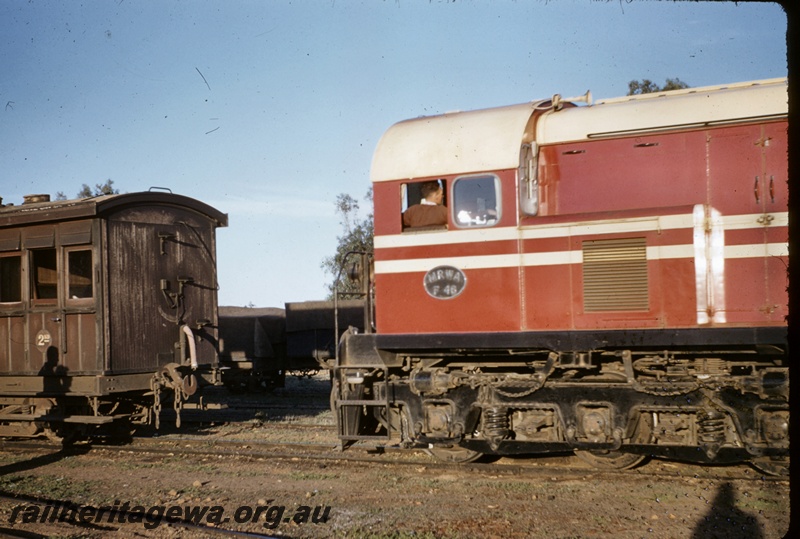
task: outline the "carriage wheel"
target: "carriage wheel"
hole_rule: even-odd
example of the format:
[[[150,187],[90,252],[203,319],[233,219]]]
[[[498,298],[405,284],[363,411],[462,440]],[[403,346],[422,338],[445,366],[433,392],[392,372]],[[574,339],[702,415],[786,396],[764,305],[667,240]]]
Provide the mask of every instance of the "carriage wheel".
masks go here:
[[[48,439],[53,442],[59,443],[63,446],[70,446],[84,439],[88,436],[89,427],[86,425],[76,424],[52,423],[47,424],[43,432]]]

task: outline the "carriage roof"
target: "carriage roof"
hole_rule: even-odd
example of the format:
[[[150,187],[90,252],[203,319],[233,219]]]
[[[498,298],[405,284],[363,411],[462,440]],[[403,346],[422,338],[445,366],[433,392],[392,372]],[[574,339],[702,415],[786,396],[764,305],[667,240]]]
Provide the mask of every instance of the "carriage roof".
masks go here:
[[[160,205],[181,207],[192,210],[216,222],[218,226],[227,226],[228,219],[227,215],[200,201],[186,196],[169,193],[148,191],[144,192],[108,195],[80,199],[32,202],[19,205],[10,205],[0,206],[0,227],[84,218],[99,217],[111,214],[122,209],[137,206]]]

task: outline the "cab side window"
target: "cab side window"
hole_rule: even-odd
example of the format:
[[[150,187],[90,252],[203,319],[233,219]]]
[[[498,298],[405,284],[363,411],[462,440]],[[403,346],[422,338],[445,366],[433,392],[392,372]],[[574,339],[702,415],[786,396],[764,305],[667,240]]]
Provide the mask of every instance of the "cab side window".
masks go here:
[[[500,220],[502,210],[501,206],[500,185],[499,178],[493,175],[480,175],[457,178],[453,185],[453,213],[456,225],[460,228],[487,227],[496,225]]]
[[[415,231],[428,230],[445,230],[448,224],[447,189],[446,181],[441,179],[402,184],[401,189],[402,211],[401,215],[403,230]]]

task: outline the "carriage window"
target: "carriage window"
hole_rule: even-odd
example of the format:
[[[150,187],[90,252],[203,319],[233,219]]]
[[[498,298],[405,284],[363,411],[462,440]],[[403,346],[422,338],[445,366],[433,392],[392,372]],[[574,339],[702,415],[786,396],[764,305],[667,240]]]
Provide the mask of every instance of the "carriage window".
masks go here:
[[[453,196],[454,208],[453,212],[457,226],[462,227],[486,227],[495,225],[500,220],[501,214],[500,181],[496,176],[490,175],[480,175],[482,176],[464,177],[456,179],[453,185]]]
[[[21,282],[21,255],[0,257],[0,303],[16,303],[22,301]]]
[[[92,250],[76,250],[67,252],[68,276],[68,300],[81,299],[93,297],[93,279]]]
[[[32,292],[34,300],[57,300],[58,294],[57,254],[55,249],[31,250],[32,280]]]

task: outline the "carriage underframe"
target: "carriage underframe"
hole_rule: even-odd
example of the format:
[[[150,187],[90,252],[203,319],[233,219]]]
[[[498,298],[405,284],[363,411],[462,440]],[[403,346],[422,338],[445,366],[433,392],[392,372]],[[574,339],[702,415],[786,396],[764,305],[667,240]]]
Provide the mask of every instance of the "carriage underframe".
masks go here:
[[[167,405],[175,410],[176,426],[180,426],[181,409],[198,405],[189,400],[203,386],[220,384],[220,370],[207,366],[192,370],[189,366],[170,363],[153,373],[137,373],[110,375],[38,376],[0,376],[0,437],[37,437],[43,435],[60,442],[70,442],[96,435],[107,435],[115,437],[127,437],[138,425],[151,425],[159,427],[162,408]]]

